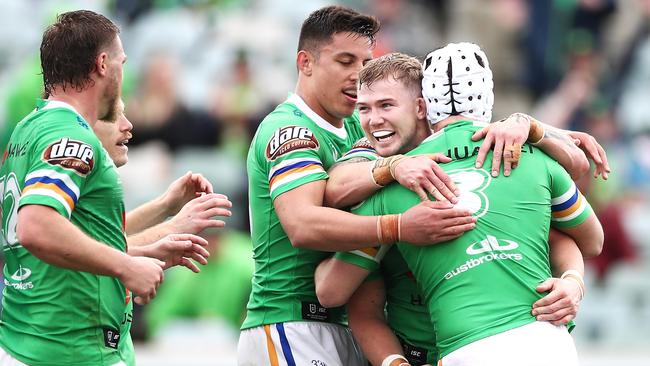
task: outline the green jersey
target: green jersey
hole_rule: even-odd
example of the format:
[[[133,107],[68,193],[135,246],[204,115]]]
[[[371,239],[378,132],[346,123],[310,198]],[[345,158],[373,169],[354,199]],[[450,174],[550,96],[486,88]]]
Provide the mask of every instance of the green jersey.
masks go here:
[[[413,246],[406,243],[397,244],[418,282],[435,326],[435,336],[441,357],[469,343],[536,321],[531,314],[531,304],[543,296],[534,290],[537,285],[551,276],[547,243],[549,224],[559,227],[579,226],[593,212],[568,175],[556,162],[536,148],[526,145],[522,148],[521,163],[511,176],[494,178],[486,170],[473,168],[480,143],[471,141],[471,136],[478,128],[473,122],[461,121],[452,124],[428,138],[408,155],[445,151],[454,161],[441,165],[461,191],[457,207],[469,208],[478,219],[476,227],[455,240],[426,247]],[[368,199],[356,212],[365,215],[400,213],[421,202],[416,194],[396,184],[392,184]]]
[[[404,354],[412,365],[430,364],[435,365],[437,361],[437,353],[434,336],[432,332],[433,326],[421,292],[417,285],[414,277],[396,246],[383,246],[374,248],[367,248],[346,252],[335,253],[335,258],[358,266],[374,272],[368,278],[375,277],[375,272],[384,279],[386,295],[386,313],[387,323],[399,339],[404,349]],[[371,161],[380,158],[367,140],[363,138],[353,145],[352,149],[337,161],[366,160]]]
[[[303,320],[326,321],[340,323],[344,322],[344,309],[326,309],[319,304],[315,292],[314,273],[316,266],[329,255],[324,252],[293,247],[278,218],[272,201],[284,193],[305,184],[328,178],[326,170],[363,135],[357,115],[345,119],[343,128],[335,128],[309,108],[298,95],[293,94],[262,121],[251,144],[247,160],[252,241],[255,266],[247,315],[241,329],[274,323]]]
[[[11,137],[0,173],[2,196],[2,232],[5,260],[4,273],[5,283],[2,314],[0,320],[0,346],[19,361],[32,365],[70,364],[79,365],[111,365],[119,362],[118,345],[126,308],[127,292],[122,283],[116,278],[61,268],[41,261],[22,246],[16,235],[17,214],[20,208],[27,205],[41,205],[51,207],[91,237],[121,251],[126,251],[123,220],[124,212],[122,188],[114,164],[85,120],[69,104],[53,101],[39,101],[36,109],[20,122]]]

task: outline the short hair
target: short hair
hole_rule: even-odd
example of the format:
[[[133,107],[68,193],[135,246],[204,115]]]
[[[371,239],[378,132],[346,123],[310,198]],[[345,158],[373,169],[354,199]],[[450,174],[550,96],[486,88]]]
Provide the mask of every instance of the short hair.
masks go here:
[[[311,13],[302,25],[298,45],[298,51],[305,50],[317,54],[320,46],[324,43],[330,42],[333,35],[342,32],[347,32],[356,34],[361,37],[367,37],[373,46],[375,43],[375,35],[379,31],[380,25],[379,21],[373,16],[362,14],[350,8],[339,6],[327,6]]]
[[[415,93],[420,94],[423,76],[422,68],[422,64],[417,58],[401,53],[390,53],[369,61],[361,70],[359,74],[359,86],[365,85],[369,87],[376,82],[391,77],[397,81],[401,81],[405,86],[412,89]]]
[[[64,90],[69,87],[80,91],[92,83],[90,76],[95,67],[95,59],[100,52],[113,42],[119,33],[119,28],[112,22],[102,15],[88,10],[77,10],[58,15],[56,22],[48,27],[44,32],[40,48],[41,62],[45,91],[45,95],[50,95],[54,86],[60,85]]]

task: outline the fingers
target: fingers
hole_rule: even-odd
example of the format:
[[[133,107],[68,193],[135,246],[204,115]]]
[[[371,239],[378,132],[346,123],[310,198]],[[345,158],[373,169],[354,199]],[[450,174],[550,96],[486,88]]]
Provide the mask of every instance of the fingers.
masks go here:
[[[547,292],[551,290],[553,286],[554,280],[553,278],[550,278],[540,284],[536,287],[536,291],[541,293],[542,292]]]
[[[200,192],[211,193],[213,193],[213,187],[209,180],[205,178],[202,174],[192,174],[190,179],[195,188]]]
[[[199,273],[200,272],[200,268],[197,265],[187,258],[183,257],[181,259],[179,264],[189,269],[193,272],[195,273]]]
[[[199,263],[203,265],[206,265],[208,262],[208,260],[202,255],[196,252],[191,252],[186,254],[189,254],[183,258],[185,258],[189,257],[189,258],[193,259]]]
[[[492,177],[498,177],[501,166],[502,154],[503,156],[504,140],[496,139],[494,145],[493,152],[493,156],[491,169],[491,173]]]
[[[134,298],[134,302],[139,305],[145,305],[149,303],[150,301],[150,297],[146,296],[137,296]]]
[[[427,173],[427,177],[429,180],[442,195],[447,200],[453,203],[458,202],[457,196],[460,192],[456,185],[455,185],[453,181],[444,171],[438,164],[434,164],[432,171]]]
[[[577,312],[578,306],[569,306],[562,307],[552,311],[544,312],[536,314],[533,314],[538,321],[545,321],[554,322],[555,325],[561,325],[575,318]]]
[[[439,153],[434,153],[436,154],[423,154],[435,162],[440,163],[447,163],[452,161],[453,160],[449,157],[443,154]]]
[[[484,164],[487,155],[491,149],[492,146],[494,142],[492,135],[488,135],[483,142],[480,147],[478,152],[476,161],[475,166],[477,168],[481,168]]]
[[[168,239],[173,241],[180,242],[188,249],[194,244],[197,244],[203,246],[208,246],[208,241],[204,238],[200,236],[192,234],[173,234],[168,236]]]
[[[471,137],[472,141],[477,141],[482,139],[486,136],[488,131],[489,131],[490,126],[487,126],[475,132]]]
[[[421,201],[425,201],[429,200],[429,198],[427,193],[420,185],[419,186],[415,180],[412,180],[409,184],[409,188],[414,192],[417,194]]]
[[[461,224],[447,227],[441,231],[441,235],[444,237],[448,237],[455,238],[461,235],[467,231],[472,230],[475,226],[475,222],[471,222],[469,223]]]

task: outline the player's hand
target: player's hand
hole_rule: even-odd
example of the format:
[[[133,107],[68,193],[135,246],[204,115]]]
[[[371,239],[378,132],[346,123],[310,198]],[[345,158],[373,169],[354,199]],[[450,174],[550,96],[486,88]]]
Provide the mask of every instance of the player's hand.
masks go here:
[[[583,132],[571,131],[566,131],[573,140],[576,145],[583,150],[587,157],[595,163],[594,178],[596,178],[600,175],[604,180],[608,180],[608,175],[611,171],[610,166],[609,168],[606,152],[593,136]]]
[[[148,257],[134,257],[128,256],[119,278],[122,282],[132,293],[137,294],[134,300],[137,304],[142,305],[146,304],[152,300],[156,295],[156,290],[164,278],[163,267],[165,263],[157,259]]]
[[[185,204],[179,212],[166,223],[172,226],[172,232],[197,234],[210,227],[224,227],[226,222],[213,218],[217,216],[224,217],[230,217],[232,214],[230,210],[232,204],[225,195],[213,193],[209,193],[195,198]]]
[[[425,154],[409,157],[400,161],[394,168],[395,176],[395,180],[405,187],[415,192],[424,201],[429,199],[428,195],[431,194],[437,201],[448,201],[455,203],[458,201],[457,196],[460,192],[451,179],[440,167],[437,163],[446,163],[452,160],[443,154]]]
[[[161,197],[163,204],[167,211],[169,216],[174,215],[188,202],[203,193],[212,193],[213,189],[212,184],[204,177],[200,174],[193,173],[189,170],[188,172],[171,183],[166,192]]]
[[[466,231],[473,229],[477,218],[472,217],[470,210],[454,208],[451,203],[440,201],[424,201],[402,214],[400,231],[401,235],[400,239],[407,242],[417,245],[426,245],[438,243],[450,240],[458,237]]]
[[[516,160],[512,147],[520,147],[527,141],[530,128],[530,120],[518,113],[514,113],[504,120],[492,123],[486,127],[475,132],[472,137],[472,141],[484,140],[479,149],[475,165],[477,169],[483,166],[488,153],[493,147],[493,157],[491,167],[491,175],[496,178],[499,175],[502,159],[504,164],[504,176],[509,176],[511,172],[518,164],[518,157]]]
[[[550,278],[537,286],[536,290],[541,293],[544,292],[549,292],[548,294],[534,303],[532,313],[538,321],[548,321],[555,325],[564,325],[576,317],[581,299],[581,294],[580,285],[575,281],[568,279]]]
[[[207,258],[211,255],[205,248],[208,244],[207,240],[198,236],[190,234],[170,234],[154,243],[148,245],[143,248],[150,257],[156,258],[164,262],[163,270],[178,265],[184,266],[196,273],[200,272],[200,268],[190,259],[192,259],[203,265],[208,263]]]

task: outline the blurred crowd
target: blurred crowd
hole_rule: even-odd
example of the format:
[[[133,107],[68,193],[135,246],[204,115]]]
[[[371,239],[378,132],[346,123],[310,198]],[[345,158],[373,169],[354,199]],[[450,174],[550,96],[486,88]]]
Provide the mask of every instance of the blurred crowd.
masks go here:
[[[136,315],[135,338],[153,337],[176,319],[217,319],[236,336],[250,288],[252,265],[249,237],[245,159],[250,140],[263,116],[286,97],[296,80],[295,57],[300,23],[310,11],[332,2],[317,0],[130,0],[52,1],[4,1],[0,7],[0,144],[3,149],[15,124],[34,107],[34,99],[42,93],[38,48],[43,28],[57,13],[81,7],[100,11],[119,23],[128,61],[125,67],[124,97],[127,115],[134,125],[129,164],[120,170],[125,188],[127,208],[133,208],[162,192],[168,183],[187,170],[202,173],[212,181],[216,191],[228,195],[234,206],[228,230],[208,234],[214,258],[198,277],[175,269],[161,288],[160,295],[142,316]],[[495,120],[516,111],[525,112],[550,125],[589,132],[606,148],[613,172],[607,182],[586,177],[579,183],[601,218],[605,232],[604,253],[590,263],[591,286],[594,290],[593,306],[584,306],[585,339],[595,342],[608,336],[609,330],[598,328],[599,304],[612,297],[627,301],[616,308],[643,323],[650,336],[650,283],[630,278],[647,278],[650,273],[650,146],[650,0],[419,0],[353,0],[337,2],[377,16],[383,22],[374,56],[397,50],[420,57],[449,42],[468,41],[480,44],[490,58],[495,80]]]

